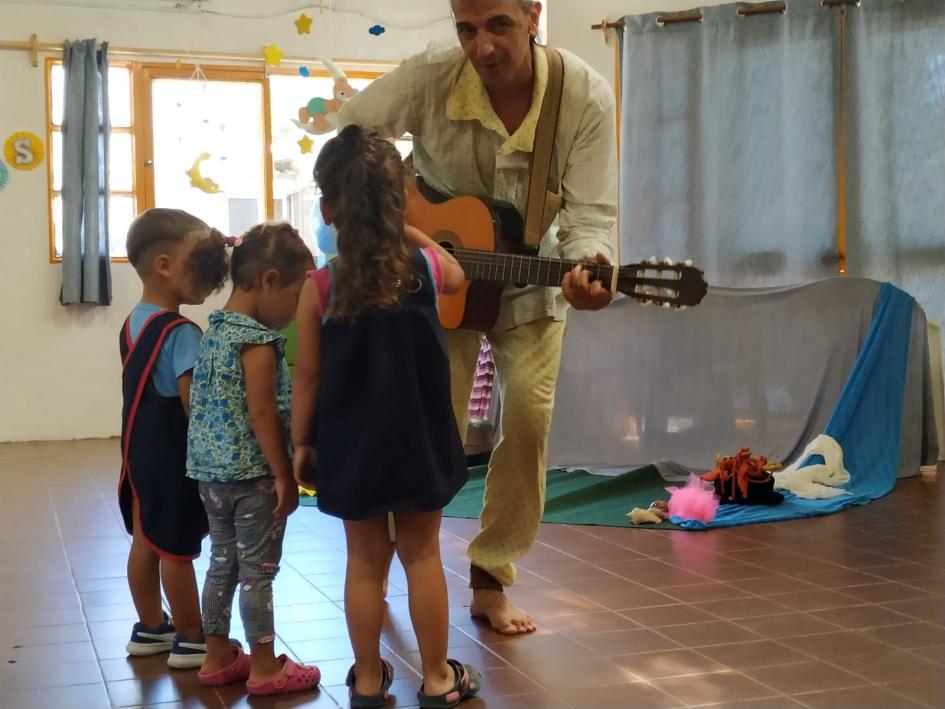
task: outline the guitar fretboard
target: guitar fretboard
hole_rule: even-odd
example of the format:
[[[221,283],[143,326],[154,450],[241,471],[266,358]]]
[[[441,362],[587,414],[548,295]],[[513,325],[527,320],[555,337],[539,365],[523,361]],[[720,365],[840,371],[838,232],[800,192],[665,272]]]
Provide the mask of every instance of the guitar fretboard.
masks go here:
[[[578,264],[590,271],[591,280],[600,280],[609,289],[615,266],[524,255],[461,249],[456,249],[452,253],[463,268],[468,280],[482,280],[508,283],[550,286],[560,286],[564,275]]]

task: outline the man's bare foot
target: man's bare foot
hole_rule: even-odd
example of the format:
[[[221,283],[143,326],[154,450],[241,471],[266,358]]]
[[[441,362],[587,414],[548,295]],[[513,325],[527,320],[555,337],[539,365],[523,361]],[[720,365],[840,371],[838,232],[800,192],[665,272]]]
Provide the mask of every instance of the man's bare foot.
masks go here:
[[[473,617],[486,619],[494,630],[502,634],[509,635],[527,634],[536,631],[536,626],[533,619],[526,613],[515,606],[502,591],[487,589],[474,589],[470,612]]]

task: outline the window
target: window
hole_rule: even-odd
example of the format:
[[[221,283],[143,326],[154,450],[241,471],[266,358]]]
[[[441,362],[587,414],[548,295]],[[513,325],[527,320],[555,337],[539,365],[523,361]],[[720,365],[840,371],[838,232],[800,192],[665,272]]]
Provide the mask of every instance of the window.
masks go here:
[[[127,228],[136,214],[135,137],[132,107],[131,68],[127,65],[110,65],[108,74],[109,110],[112,127],[109,148],[110,199],[109,204],[109,242],[111,257],[124,257]],[[50,261],[59,260],[62,254],[62,121],[64,106],[64,71],[60,60],[47,60],[47,85],[49,113],[47,123],[47,143],[49,147],[50,185]]]
[[[109,73],[109,101],[112,130],[110,145],[110,246],[112,259],[124,260],[127,228],[138,213],[156,205],[187,210],[221,231],[238,235],[254,224],[269,219],[285,219],[297,227],[312,250],[317,255],[313,219],[317,198],[312,172],[319,149],[335,134],[311,135],[298,125],[299,109],[315,97],[332,98],[335,81],[325,72],[314,72],[306,78],[290,69],[277,69],[268,76],[258,67],[195,66],[149,63],[112,64]],[[62,148],[61,129],[64,76],[60,60],[49,59],[47,86],[49,113],[47,142],[50,147],[50,261],[60,260],[62,251],[61,220]],[[363,90],[380,72],[347,72],[350,85]],[[409,137],[396,142],[403,156],[411,150]],[[312,141],[311,152],[303,153],[299,141],[306,136]]]
[[[272,75],[269,80],[272,135],[271,149],[274,172],[273,196],[274,200],[274,218],[287,220],[299,229],[300,233],[313,253],[319,255],[314,232],[314,211],[317,207],[318,194],[313,179],[313,169],[319,151],[335,133],[311,134],[299,126],[299,110],[315,97],[329,99],[333,96],[334,80],[326,73],[313,74],[307,78],[299,75]],[[348,82],[355,90],[363,90],[380,74],[373,72],[347,72]],[[397,141],[397,147],[405,157],[413,147],[409,137]],[[306,137],[312,142],[310,152],[303,153],[299,141]]]

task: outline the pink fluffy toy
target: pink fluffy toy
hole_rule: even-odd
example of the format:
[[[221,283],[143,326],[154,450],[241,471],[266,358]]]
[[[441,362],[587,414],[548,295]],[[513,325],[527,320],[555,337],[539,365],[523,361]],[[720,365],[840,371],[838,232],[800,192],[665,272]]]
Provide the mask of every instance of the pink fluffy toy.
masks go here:
[[[712,484],[704,481],[698,475],[691,473],[686,485],[682,487],[671,487],[665,488],[670,494],[668,509],[670,517],[677,517],[684,520],[697,520],[704,523],[712,522],[720,503]]]

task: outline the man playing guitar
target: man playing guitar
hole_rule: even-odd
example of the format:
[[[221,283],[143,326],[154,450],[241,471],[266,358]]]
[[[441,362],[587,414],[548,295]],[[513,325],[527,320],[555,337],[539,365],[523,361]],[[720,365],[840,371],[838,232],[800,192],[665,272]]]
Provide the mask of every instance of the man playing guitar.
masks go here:
[[[549,59],[536,41],[541,3],[533,0],[452,0],[451,5],[461,48],[432,48],[407,60],[346,103],[340,113],[339,128],[355,122],[394,137],[412,134],[414,167],[427,186],[444,195],[473,195],[512,204],[524,215],[529,191],[531,160],[540,110],[549,78]],[[611,301],[611,293],[579,267],[563,276],[562,289],[508,286],[503,293],[497,323],[487,334],[494,358],[502,403],[501,436],[491,456],[479,532],[469,546],[472,615],[486,618],[494,629],[506,635],[534,631],[534,620],[510,602],[504,590],[515,581],[514,561],[527,553],[537,537],[545,499],[547,444],[567,308],[600,309]],[[557,226],[543,232],[539,255],[605,263],[613,256],[617,195],[614,95],[605,80],[577,56],[563,51],[563,83],[548,184],[558,186],[546,224],[557,208]],[[451,360],[453,405],[460,431],[465,436],[468,405],[480,343],[478,331],[452,330],[446,333]]]

